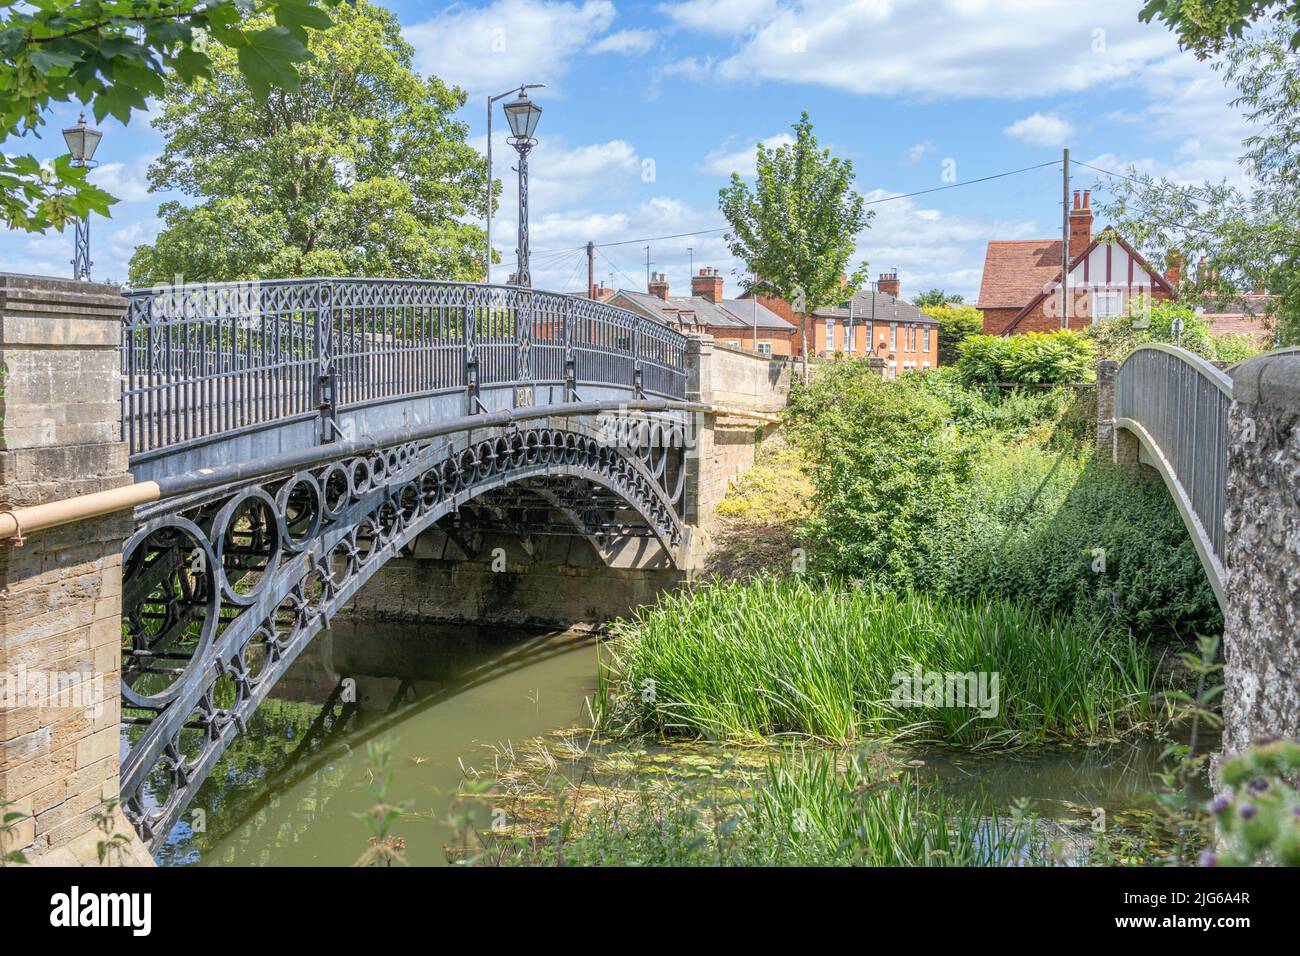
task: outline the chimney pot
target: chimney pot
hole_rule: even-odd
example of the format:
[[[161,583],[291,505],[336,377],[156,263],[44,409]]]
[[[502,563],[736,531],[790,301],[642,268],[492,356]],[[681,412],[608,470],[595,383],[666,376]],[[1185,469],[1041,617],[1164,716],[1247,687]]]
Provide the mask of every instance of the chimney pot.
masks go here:
[[[691,296],[704,298],[714,303],[720,302],[723,297],[723,290],[724,280],[718,273],[718,269],[711,267],[702,267],[699,271],[699,275],[692,277]]]
[[[1081,209],[1080,190],[1075,190],[1073,193],[1073,208],[1076,210]]]

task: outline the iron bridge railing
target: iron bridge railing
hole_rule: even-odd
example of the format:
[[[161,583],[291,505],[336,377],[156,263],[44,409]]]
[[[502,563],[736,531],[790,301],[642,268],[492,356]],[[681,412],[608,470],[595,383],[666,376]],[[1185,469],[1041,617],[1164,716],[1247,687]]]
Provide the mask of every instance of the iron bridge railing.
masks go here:
[[[1227,373],[1185,349],[1156,343],[1136,349],[1119,368],[1116,379],[1115,406],[1116,425],[1138,436],[1173,494],[1221,605],[1224,597],[1225,521],[1228,456],[1228,415],[1233,396],[1233,381]]]
[[[537,396],[558,386],[567,401],[581,397],[582,386],[626,387],[638,398],[682,399],[685,395],[685,335],[625,310],[585,298],[518,287],[418,280],[318,278],[168,287],[131,292],[122,334],[122,434],[133,460],[242,432],[320,416],[322,441],[332,438],[330,424],[339,411],[368,404],[458,392],[468,393],[472,405],[481,392],[502,388],[515,390],[508,405],[544,404]]]

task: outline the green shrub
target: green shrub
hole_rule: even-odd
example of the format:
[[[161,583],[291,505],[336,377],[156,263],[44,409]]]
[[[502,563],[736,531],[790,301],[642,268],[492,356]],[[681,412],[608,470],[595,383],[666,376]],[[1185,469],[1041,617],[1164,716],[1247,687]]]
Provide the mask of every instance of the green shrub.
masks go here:
[[[1032,446],[1019,446],[981,459],[964,509],[951,511],[936,533],[944,545],[935,549],[923,585],[962,599],[983,594],[1019,600],[1050,612],[1085,615],[1136,632],[1215,633],[1222,625],[1220,611],[1185,526],[1163,483],[1156,476],[1099,466],[1077,453],[1054,454]]]
[[[959,359],[959,344],[970,336],[983,334],[983,314],[973,306],[959,304],[925,307],[924,312],[937,320],[939,324],[938,341],[938,360],[941,367],[950,365]]]
[[[954,423],[951,406],[929,391],[922,376],[907,376],[897,381],[884,381],[863,362],[828,367],[810,387],[797,389],[792,396],[789,419],[797,440],[815,452],[811,469],[815,508],[803,531],[814,544],[812,556],[817,568],[870,578],[897,586],[908,586],[931,544],[934,528],[944,515],[957,507],[969,476],[974,449]]]
[[[1216,335],[1205,317],[1197,314],[1192,306],[1182,302],[1160,301],[1152,302],[1140,296],[1131,300],[1126,314],[1091,326],[1083,334],[1093,345],[1099,358],[1122,362],[1133,351],[1142,345],[1154,343],[1174,344],[1177,337],[1180,346],[1208,360],[1232,363],[1244,360],[1262,351],[1252,337],[1228,333]],[[1181,335],[1176,337],[1174,332],[1175,318],[1182,321]]]
[[[1029,604],[990,600],[972,603],[943,596],[899,595],[862,588],[767,578],[664,596],[631,621],[617,623],[603,670],[602,727],[655,733],[741,739],[790,734],[844,742],[874,734],[981,746],[998,746],[1112,736],[1152,719],[1155,675],[1151,660],[1131,637],[1094,625],[1051,616]],[[960,704],[900,682],[900,674],[985,674],[983,689]],[[982,705],[968,706],[979,695]]]
[[[958,347],[960,355],[957,368],[964,382],[969,385],[1006,383],[1024,385],[1035,385],[1083,382],[1091,379],[1095,360],[1093,346],[1081,333],[1070,330],[1060,330],[1049,333],[1031,333],[1008,336],[969,336]]]

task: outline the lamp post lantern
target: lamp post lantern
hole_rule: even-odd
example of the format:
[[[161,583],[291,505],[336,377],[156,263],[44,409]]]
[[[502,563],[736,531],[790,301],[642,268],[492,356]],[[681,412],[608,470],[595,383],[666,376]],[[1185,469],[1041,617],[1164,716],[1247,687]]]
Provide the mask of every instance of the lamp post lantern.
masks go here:
[[[498,101],[517,92],[522,96],[527,89],[540,88],[545,84],[535,83],[533,84],[523,84],[519,87],[511,89],[501,94],[487,97],[487,145],[486,149],[487,161],[486,204],[486,242],[485,281],[490,284],[492,280],[492,217],[493,195],[492,154],[492,121],[493,105]]]
[[[85,115],[83,110],[77,125],[62,130],[65,142],[76,166],[90,168],[94,167],[93,157],[103,135],[102,131],[87,125]],[[90,256],[89,216],[75,219],[74,256],[72,261],[74,279],[82,281],[90,281],[92,262]]]
[[[541,108],[529,99],[525,88],[521,87],[517,97],[505,104],[504,109],[512,134],[509,141],[519,154],[518,171],[518,231],[516,284],[525,287],[530,287],[528,213],[528,154],[536,144],[533,134],[541,114]]]

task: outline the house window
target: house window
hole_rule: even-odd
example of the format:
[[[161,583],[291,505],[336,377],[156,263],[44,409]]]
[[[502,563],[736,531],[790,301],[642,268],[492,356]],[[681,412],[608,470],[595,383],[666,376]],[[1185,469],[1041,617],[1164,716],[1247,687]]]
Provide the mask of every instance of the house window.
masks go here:
[[[760,341],[757,345],[757,352],[762,355],[771,356],[773,352],[773,344],[769,341]]]
[[[923,351],[928,353],[931,349],[931,330],[928,325],[924,327],[923,334]]]
[[[735,348],[741,348],[741,342],[738,340],[726,340],[721,344]]]
[[[1109,320],[1124,314],[1124,290],[1116,290],[1094,289],[1091,293],[1092,315],[1092,323]]]
[[[889,347],[891,351],[897,351],[897,323],[890,323],[889,340]]]

